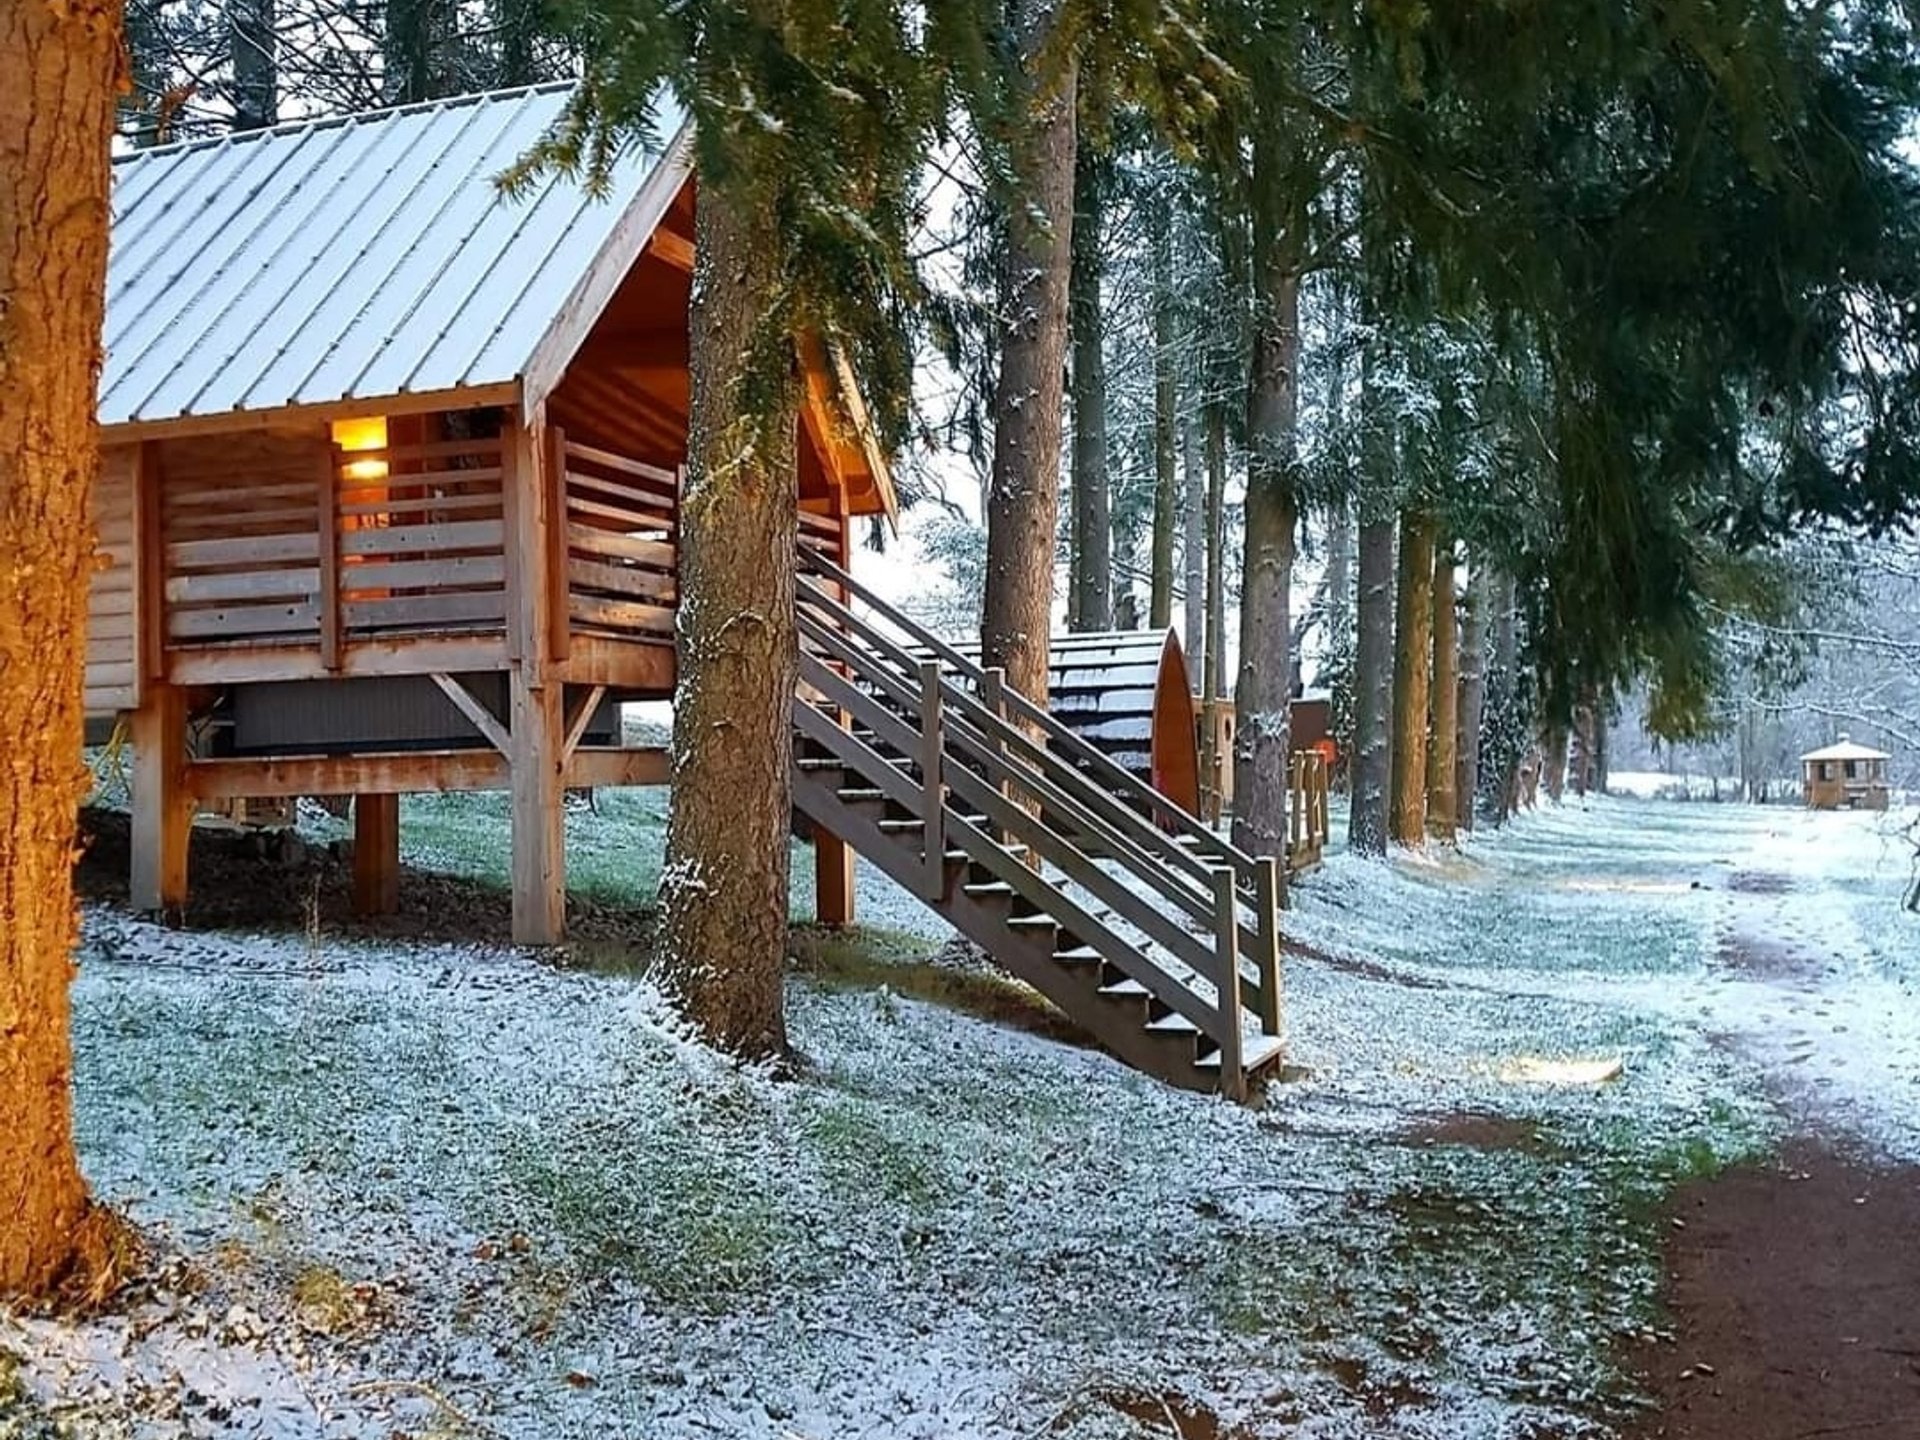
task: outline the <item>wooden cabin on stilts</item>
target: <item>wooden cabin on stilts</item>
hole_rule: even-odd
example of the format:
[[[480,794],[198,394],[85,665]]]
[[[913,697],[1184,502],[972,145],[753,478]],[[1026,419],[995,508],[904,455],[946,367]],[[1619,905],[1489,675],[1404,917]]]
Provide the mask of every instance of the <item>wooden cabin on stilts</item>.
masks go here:
[[[665,783],[666,752],[622,743],[617,702],[669,698],[675,689],[676,535],[688,416],[688,329],[695,192],[685,126],[661,149],[622,154],[598,197],[578,179],[548,174],[512,198],[495,181],[562,117],[569,85],[490,94],[139,151],[115,161],[105,368],[98,402],[104,460],[94,504],[102,551],[90,598],[85,700],[93,729],[125,724],[133,746],[133,905],[176,912],[188,901],[188,837],[197,808],[240,797],[353,796],[356,904],[371,913],[396,905],[401,793],[491,789],[511,792],[513,939],[557,943],[564,931],[563,798],[567,788]],[[820,346],[802,347],[809,369],[799,451],[803,544],[845,565],[852,522],[892,510],[892,493],[845,373]],[[851,861],[829,839],[820,870],[850,897]]]

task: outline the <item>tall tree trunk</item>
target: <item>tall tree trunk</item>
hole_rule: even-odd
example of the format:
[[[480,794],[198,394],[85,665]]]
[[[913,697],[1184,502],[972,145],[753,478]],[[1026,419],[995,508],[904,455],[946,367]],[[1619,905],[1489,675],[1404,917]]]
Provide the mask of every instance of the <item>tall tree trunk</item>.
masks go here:
[[[230,0],[229,23],[233,70],[234,102],[233,130],[248,131],[272,126],[277,121],[277,92],[278,84],[275,0]]]
[[[1102,299],[1102,243],[1103,181],[1099,161],[1083,146],[1075,162],[1069,301],[1072,341],[1073,442],[1070,628],[1079,631],[1102,631],[1112,628],[1111,498],[1106,421],[1107,392]]]
[[[446,60],[455,27],[451,0],[386,0],[383,43],[383,98],[388,105],[413,104],[439,97],[446,89]]]
[[[1354,735],[1350,777],[1351,799],[1349,846],[1363,854],[1384,854],[1387,846],[1390,769],[1389,718],[1393,688],[1394,582],[1394,526],[1391,518],[1364,522],[1359,531],[1357,625],[1354,649]]]
[[[1454,556],[1451,540],[1436,544],[1433,574],[1432,611],[1432,654],[1430,692],[1431,718],[1428,734],[1428,830],[1437,838],[1451,843],[1456,837],[1457,817],[1458,670],[1459,666]]]
[[[1295,459],[1299,338],[1299,276],[1276,235],[1266,237],[1256,275],[1257,292],[1248,407],[1249,456],[1236,713],[1233,839],[1242,849],[1259,856],[1284,856],[1289,824],[1291,665],[1290,594],[1298,517]]]
[[[1518,735],[1514,711],[1518,689],[1518,631],[1515,581],[1504,570],[1492,577],[1492,663],[1493,684],[1489,685],[1487,703],[1498,722],[1495,731],[1501,741],[1497,759],[1495,821],[1503,822],[1517,812],[1520,796],[1519,771],[1525,755],[1525,746]]]
[[[681,584],[670,813],[662,890],[665,982],[692,1021],[718,1046],[745,1056],[785,1050],[783,991],[789,912],[791,706],[797,677],[795,591],[798,380],[789,343],[777,352],[763,333],[767,298],[779,285],[782,242],[771,210],[736,203],[718,188],[704,193],[696,216],[695,297],[691,311],[691,405],[688,462],[679,531]]]
[[[1222,696],[1226,693],[1225,630],[1225,491],[1227,476],[1227,440],[1224,413],[1217,404],[1208,407],[1206,435],[1207,491],[1206,672],[1213,694]]]
[[[76,918],[71,886],[76,812],[85,790],[81,753],[86,601],[94,541],[89,502],[99,462],[94,407],[101,351],[109,209],[109,149],[120,64],[121,6],[113,0],[12,0],[0,8],[0,736],[8,761],[0,770],[0,1158],[0,1296],[43,1294],[61,1282],[84,1257],[89,1203],[72,1138],[70,997]]]
[[[1491,586],[1488,570],[1475,554],[1469,557],[1469,577],[1460,643],[1459,724],[1456,791],[1457,821],[1461,829],[1471,832],[1475,826],[1480,780],[1482,722],[1485,710],[1486,686],[1486,614],[1490,602]]]
[[[1175,323],[1170,222],[1166,205],[1156,205],[1152,255],[1155,338],[1154,353],[1154,443],[1155,479],[1150,572],[1149,625],[1158,631],[1171,625],[1176,504],[1178,488],[1176,465],[1177,394],[1174,366]]]
[[[1183,637],[1191,683],[1200,686],[1205,644],[1204,601],[1206,586],[1206,507],[1207,483],[1202,454],[1199,414],[1191,415],[1182,429],[1182,466],[1184,478],[1182,501]]]
[[[1571,752],[1570,779],[1576,796],[1584,798],[1592,788],[1596,766],[1595,732],[1597,704],[1592,687],[1583,687],[1574,711],[1573,728],[1570,740]]]
[[[1002,303],[1008,319],[994,401],[995,442],[992,464],[982,629],[983,662],[1004,669],[1009,684],[1042,706],[1047,701],[1049,640],[1058,500],[1076,146],[1077,61],[1068,58],[1058,73],[1058,83],[1025,97],[1025,124],[1016,125],[1011,147],[1012,185]],[[1050,8],[1030,18],[1022,53],[1036,59],[1046,51],[1059,11]]]
[[[1558,804],[1563,797],[1568,765],[1569,733],[1565,724],[1555,724],[1546,732],[1542,742],[1541,781],[1550,799]]]
[[[1406,847],[1424,844],[1426,829],[1426,767],[1431,654],[1433,535],[1431,520],[1411,508],[1402,515],[1396,594],[1396,630],[1391,757],[1390,839]]]

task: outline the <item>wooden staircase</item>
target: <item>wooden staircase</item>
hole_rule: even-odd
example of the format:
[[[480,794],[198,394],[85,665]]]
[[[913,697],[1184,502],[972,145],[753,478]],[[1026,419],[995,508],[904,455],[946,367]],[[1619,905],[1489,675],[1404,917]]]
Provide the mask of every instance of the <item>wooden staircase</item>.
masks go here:
[[[803,814],[912,890],[1011,973],[1030,984],[1126,1063],[1175,1085],[1246,1099],[1283,1057],[1277,861],[1242,853],[1005,685],[1000,671],[982,668],[892,608],[823,556],[803,553],[799,585],[800,687],[795,707],[794,804]]]

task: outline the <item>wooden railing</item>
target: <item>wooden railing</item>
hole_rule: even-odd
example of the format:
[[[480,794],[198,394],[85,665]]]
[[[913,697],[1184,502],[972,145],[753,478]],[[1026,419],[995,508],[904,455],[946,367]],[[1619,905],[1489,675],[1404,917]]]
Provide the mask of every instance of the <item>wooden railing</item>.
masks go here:
[[[397,446],[375,451],[333,451],[334,499],[329,522],[323,519],[320,588],[323,651],[347,641],[403,635],[491,632],[504,628],[507,609],[502,443],[496,438]]]
[[[556,429],[555,469],[562,478],[564,517],[560,545],[569,625],[577,633],[672,643],[678,593],[677,544],[679,477],[671,472],[568,440]]]
[[[1246,855],[1004,684],[1000,671],[984,669],[891,607],[823,556],[803,553],[800,592],[801,680],[837,714],[797,704],[795,721],[805,736],[852,760],[895,800],[939,824],[938,834],[961,848],[1219,1043],[1224,1064],[1239,1068],[1242,1009],[1254,1015],[1263,1034],[1278,1035],[1281,1027],[1277,860]],[[829,592],[828,585],[863,602],[868,614],[859,615]],[[874,745],[921,768],[924,786]],[[871,746],[843,728],[840,713],[874,736]],[[1006,838],[1030,848],[1032,864],[1002,846]],[[1085,895],[1102,909],[1094,915],[1073,896]],[[1047,869],[1071,885],[1073,894],[1047,878]]]
[[[1297,872],[1318,865],[1323,858],[1329,831],[1329,773],[1325,756],[1317,750],[1294,751],[1291,764],[1289,794],[1290,801],[1288,863],[1290,870]]]
[[[229,643],[317,643],[321,630],[321,537],[323,525],[321,476],[310,462],[290,469],[281,455],[262,449],[255,484],[236,490],[231,473],[200,457],[168,474],[160,498],[160,537],[165,606],[164,642],[172,649]]]

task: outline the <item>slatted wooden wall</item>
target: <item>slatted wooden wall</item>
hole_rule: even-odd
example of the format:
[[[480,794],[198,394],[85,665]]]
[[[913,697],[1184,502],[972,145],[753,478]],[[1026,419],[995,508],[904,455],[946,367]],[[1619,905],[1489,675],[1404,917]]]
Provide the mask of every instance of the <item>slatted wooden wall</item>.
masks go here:
[[[89,714],[110,714],[136,705],[136,640],[134,626],[135,569],[134,564],[134,482],[137,447],[119,446],[105,449],[93,499],[98,552],[105,564],[92,575],[89,592],[88,637],[85,673],[85,708]]]
[[[321,480],[331,471],[332,450],[324,427],[292,432],[263,431],[163,441],[150,452],[160,471],[167,644],[175,646],[234,641],[314,643],[320,632],[319,575]]]

